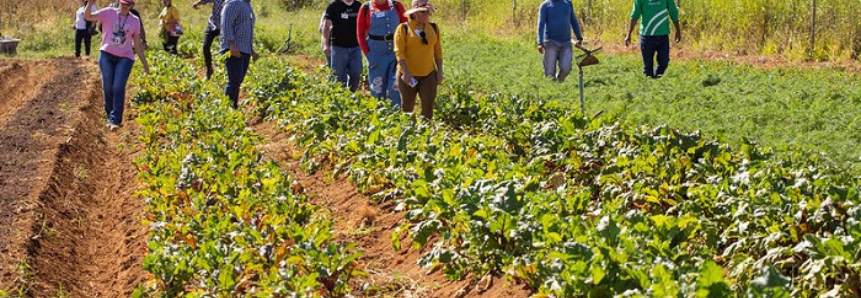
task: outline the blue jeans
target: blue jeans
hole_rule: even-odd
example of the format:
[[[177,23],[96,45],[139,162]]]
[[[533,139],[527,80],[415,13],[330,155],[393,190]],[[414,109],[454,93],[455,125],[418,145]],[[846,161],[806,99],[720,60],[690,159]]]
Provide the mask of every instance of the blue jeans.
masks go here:
[[[101,51],[99,57],[99,65],[101,73],[103,92],[103,96],[105,103],[105,111],[109,124],[121,125],[123,116],[125,97],[125,90],[127,83],[134,61],[128,58],[120,57]]]
[[[240,86],[244,80],[248,70],[250,62],[251,54],[242,53],[240,58],[231,57],[227,58],[225,62],[228,80],[225,90],[225,94],[230,98],[233,107],[237,110],[240,88]]]
[[[331,46],[331,67],[337,80],[338,81],[346,84],[349,88],[351,92],[355,92],[358,88],[360,77],[362,70],[362,53],[359,46],[351,47],[345,47]]]
[[[371,50],[367,56],[368,64],[369,87],[371,95],[377,98],[386,98],[388,92],[388,97],[391,101],[393,107],[401,105],[401,97],[398,89],[396,76],[397,68],[396,58],[392,49],[391,41],[368,40],[369,46]]]
[[[643,73],[647,76],[654,78],[658,78],[662,77],[668,67],[670,47],[668,35],[660,35],[658,36],[641,36],[641,40],[640,43],[644,66]],[[654,61],[657,53],[657,69],[654,68]]]

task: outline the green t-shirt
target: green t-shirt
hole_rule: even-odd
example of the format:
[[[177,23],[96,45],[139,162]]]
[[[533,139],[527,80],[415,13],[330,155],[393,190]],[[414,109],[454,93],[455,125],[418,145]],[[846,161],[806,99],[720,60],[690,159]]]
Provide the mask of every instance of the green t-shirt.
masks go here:
[[[674,22],[679,22],[679,12],[673,0],[635,0],[631,14],[631,20],[638,20],[642,15],[642,20],[640,23],[640,36],[651,36],[668,35],[670,31],[668,19],[670,19]]]

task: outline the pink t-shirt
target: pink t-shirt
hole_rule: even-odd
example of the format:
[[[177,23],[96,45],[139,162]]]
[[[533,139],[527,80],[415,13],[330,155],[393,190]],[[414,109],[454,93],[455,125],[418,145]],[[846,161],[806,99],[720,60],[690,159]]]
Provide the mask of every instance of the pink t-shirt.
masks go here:
[[[100,50],[116,56],[135,60],[134,53],[133,40],[134,36],[140,35],[140,20],[135,16],[130,13],[126,16],[120,16],[119,9],[109,7],[98,11],[98,19],[102,26],[103,38]]]

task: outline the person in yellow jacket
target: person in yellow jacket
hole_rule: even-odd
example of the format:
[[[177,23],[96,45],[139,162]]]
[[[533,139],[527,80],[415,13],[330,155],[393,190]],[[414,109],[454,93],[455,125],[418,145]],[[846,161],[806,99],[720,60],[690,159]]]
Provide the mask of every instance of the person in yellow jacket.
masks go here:
[[[427,0],[413,0],[411,9],[405,12],[408,21],[399,25],[394,35],[394,48],[396,59],[398,63],[398,88],[402,98],[402,110],[411,114],[415,106],[417,94],[421,97],[422,114],[426,119],[431,120],[433,116],[433,106],[438,86],[443,80],[443,62],[440,31],[437,25],[429,21],[430,14],[436,10]]]
[[[172,5],[172,0],[162,0],[164,7],[159,16],[160,20],[160,26],[161,30],[160,35],[163,41],[163,49],[169,53],[176,55],[179,36],[183,34],[180,24],[180,17],[178,9]]]

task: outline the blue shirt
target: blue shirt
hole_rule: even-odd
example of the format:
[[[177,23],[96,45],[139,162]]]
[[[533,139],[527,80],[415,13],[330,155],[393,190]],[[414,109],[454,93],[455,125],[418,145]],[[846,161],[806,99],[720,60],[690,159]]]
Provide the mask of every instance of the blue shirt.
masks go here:
[[[573,9],[573,3],[569,0],[546,0],[540,7],[538,19],[538,27],[537,31],[538,39],[538,44],[543,44],[545,40],[551,40],[563,43],[571,43],[571,30],[573,30],[578,40],[582,40],[582,35],[580,26]]]
[[[230,50],[229,42],[234,41],[241,53],[248,54],[253,53],[253,31],[255,23],[255,17],[250,3],[246,0],[228,0],[224,5],[221,15],[221,37],[220,41],[221,45],[221,50],[225,52]]]
[[[212,10],[209,19],[208,29],[218,29],[221,24],[221,13],[223,9],[224,4],[224,0],[201,0],[200,3],[212,3]]]

